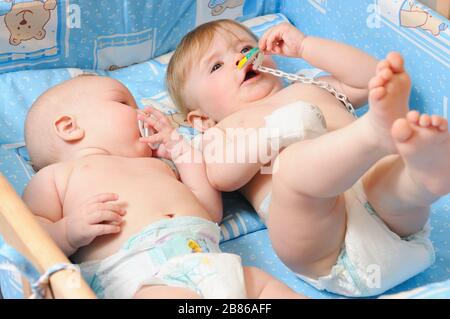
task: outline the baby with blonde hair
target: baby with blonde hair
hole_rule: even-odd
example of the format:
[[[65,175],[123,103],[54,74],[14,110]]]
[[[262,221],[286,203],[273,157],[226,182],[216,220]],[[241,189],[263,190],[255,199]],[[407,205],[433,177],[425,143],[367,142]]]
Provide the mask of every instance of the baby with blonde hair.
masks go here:
[[[409,110],[408,103],[411,85],[402,57],[397,53],[391,53],[381,62],[362,51],[341,43],[306,35],[289,23],[283,23],[268,30],[259,41],[247,28],[234,21],[218,20],[199,26],[183,38],[168,66],[167,85],[174,102],[186,110],[188,122],[203,133],[203,145],[208,181],[217,189],[223,191],[239,190],[266,222],[274,249],[283,262],[301,277],[317,288],[349,296],[366,296],[379,294],[424,270],[433,263],[435,257],[427,223],[430,205],[450,190],[450,139],[447,120],[437,115],[428,115]],[[253,69],[252,64],[239,70],[238,63],[255,46],[265,53],[263,66],[276,68],[270,54],[300,58],[331,75],[318,78],[345,95],[356,108],[369,102],[369,111],[356,120],[336,97],[315,85],[296,82],[284,88],[279,78]],[[228,161],[232,156],[224,156],[227,161],[208,160],[208,154],[230,152],[240,145],[246,145],[241,151],[249,159],[261,149],[271,149],[275,155],[270,159],[258,157],[258,161]],[[229,132],[241,129],[266,129],[276,131],[253,143],[245,144]],[[273,175],[260,173],[274,157]]]

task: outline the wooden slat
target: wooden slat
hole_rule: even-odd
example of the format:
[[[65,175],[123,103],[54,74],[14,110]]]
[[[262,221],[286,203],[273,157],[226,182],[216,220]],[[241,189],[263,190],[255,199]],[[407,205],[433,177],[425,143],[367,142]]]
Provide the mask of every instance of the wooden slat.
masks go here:
[[[39,272],[43,273],[51,267],[60,263],[69,263],[69,260],[40,225],[24,203],[2,174],[0,172],[0,234],[4,237],[5,241],[16,249],[32,262]],[[95,298],[95,295],[79,274],[71,271],[63,270],[53,275],[50,280],[51,287],[55,298],[82,299]]]

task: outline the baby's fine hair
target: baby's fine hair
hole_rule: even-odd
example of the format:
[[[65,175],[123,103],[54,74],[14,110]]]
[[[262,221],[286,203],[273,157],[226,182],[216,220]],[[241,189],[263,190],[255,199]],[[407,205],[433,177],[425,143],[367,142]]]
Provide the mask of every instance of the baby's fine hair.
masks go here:
[[[76,109],[76,97],[72,94],[68,94],[61,95],[61,88],[67,88],[71,86],[72,81],[65,81],[49,89],[41,94],[35,101],[27,112],[24,128],[25,141],[34,170],[37,171],[58,161],[61,151],[57,148],[53,132],[53,126],[51,122],[57,114],[62,112]],[[95,74],[80,74],[72,80],[95,76]]]
[[[258,38],[247,27],[233,20],[225,19],[221,19],[203,24],[191,31],[184,36],[170,60],[167,71],[166,78],[166,85],[171,98],[177,107],[185,114],[193,107],[187,104],[184,89],[188,74],[196,61],[200,60],[200,58],[210,47],[216,33],[220,30],[224,30],[228,32],[233,32],[226,27],[233,26],[238,27],[246,32],[258,42]]]

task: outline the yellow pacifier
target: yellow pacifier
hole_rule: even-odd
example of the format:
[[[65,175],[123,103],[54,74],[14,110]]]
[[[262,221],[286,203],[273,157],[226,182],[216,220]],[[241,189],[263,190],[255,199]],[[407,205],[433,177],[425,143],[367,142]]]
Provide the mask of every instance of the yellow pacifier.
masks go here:
[[[260,48],[253,48],[241,59],[237,67],[238,67],[239,71],[250,63],[254,64],[253,65],[253,69],[256,70],[261,66],[264,58],[264,54],[258,49]]]

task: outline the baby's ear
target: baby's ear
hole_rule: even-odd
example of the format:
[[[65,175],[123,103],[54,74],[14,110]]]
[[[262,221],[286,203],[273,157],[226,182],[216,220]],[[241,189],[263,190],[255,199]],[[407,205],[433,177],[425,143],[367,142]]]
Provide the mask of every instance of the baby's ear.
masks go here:
[[[201,132],[205,132],[208,129],[212,127],[216,124],[214,120],[211,119],[205,114],[200,110],[195,110],[190,112],[189,112],[187,116],[187,121],[191,127],[192,127]]]
[[[54,128],[56,133],[58,137],[67,142],[77,142],[83,139],[85,134],[85,131],[77,125],[75,117],[68,115],[62,115],[58,116],[54,122]]]

